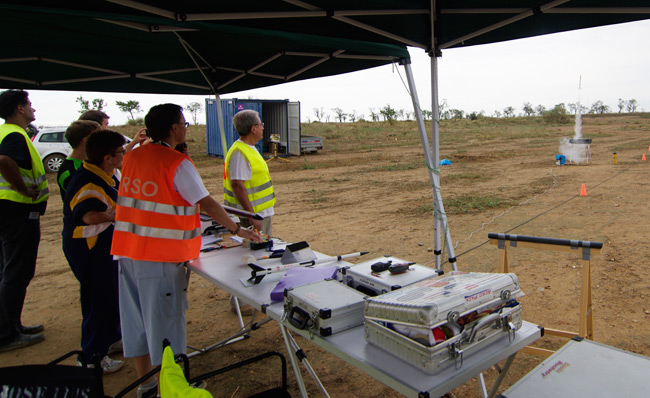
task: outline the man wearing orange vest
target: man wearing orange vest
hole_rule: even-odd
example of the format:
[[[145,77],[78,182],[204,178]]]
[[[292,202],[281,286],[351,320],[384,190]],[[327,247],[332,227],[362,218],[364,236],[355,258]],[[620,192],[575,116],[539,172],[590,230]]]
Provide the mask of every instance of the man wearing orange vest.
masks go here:
[[[184,353],[186,345],[185,311],[187,307],[186,294],[189,272],[185,265],[187,261],[198,257],[201,244],[199,212],[198,207],[234,234],[255,241],[261,241],[261,237],[252,231],[241,228],[209,194],[189,157],[175,150],[176,145],[184,143],[188,127],[180,106],[173,104],[163,104],[152,107],[144,119],[148,133],[154,142],[127,153],[124,158],[116,212],[116,219],[111,253],[120,260],[119,298],[124,356],[134,358],[137,376],[141,377],[161,363],[163,338],[168,339],[174,352]],[[153,377],[138,388],[138,397],[155,396],[157,382]]]
[[[240,222],[245,227],[251,225],[257,230],[268,236],[271,236],[271,218],[274,214],[275,194],[267,164],[255,146],[263,137],[264,127],[257,112],[252,110],[242,110],[233,116],[233,123],[240,137],[229,149],[224,162],[224,205],[245,210],[262,216],[265,220],[261,221],[250,218],[240,218]]]

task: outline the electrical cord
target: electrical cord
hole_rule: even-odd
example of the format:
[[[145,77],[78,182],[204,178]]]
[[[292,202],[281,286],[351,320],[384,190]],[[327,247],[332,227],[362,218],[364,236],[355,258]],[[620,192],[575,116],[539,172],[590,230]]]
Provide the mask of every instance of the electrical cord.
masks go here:
[[[466,241],[470,239],[474,233],[478,232],[497,218],[517,207],[530,202],[540,196],[544,195],[554,188],[556,184],[556,175],[550,171],[554,178],[553,185],[548,189],[542,193],[537,195],[530,199],[510,208],[499,215],[494,217],[488,222],[482,224],[481,228],[471,233],[469,237],[457,243],[454,247],[456,248],[458,244]],[[581,195],[577,194],[568,199],[534,216],[507,230],[503,233],[508,233],[562,206]],[[631,166],[605,179],[591,188],[594,189],[625,172],[629,171],[634,166]],[[489,239],[459,254],[456,254],[456,259],[490,242]],[[424,266],[435,261],[435,258],[425,263]],[[443,265],[450,261],[446,260],[440,264]]]

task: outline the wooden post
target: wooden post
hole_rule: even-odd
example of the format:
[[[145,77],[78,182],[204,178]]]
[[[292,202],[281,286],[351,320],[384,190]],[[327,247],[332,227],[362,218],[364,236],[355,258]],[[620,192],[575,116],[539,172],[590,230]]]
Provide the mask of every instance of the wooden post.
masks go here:
[[[501,249],[499,253],[499,263],[498,272],[501,273],[508,273],[509,271],[508,255],[507,250],[507,245],[505,241],[501,240],[500,239],[498,246],[499,249]]]
[[[582,259],[581,292],[579,308],[579,333],[550,329],[545,329],[546,334],[570,338],[577,336],[593,340],[593,312],[591,266],[591,256],[601,254],[602,248],[602,242],[594,242],[517,235],[489,233],[490,244],[499,246],[499,260],[498,273],[509,273],[508,254],[508,246],[517,247],[523,247],[546,250],[571,252],[578,250],[582,250]],[[538,355],[547,356],[548,352],[531,346],[527,352]]]
[[[582,274],[581,299],[580,306],[580,316],[579,335],[582,337],[593,340],[593,322],[592,291],[591,268],[591,264],[590,260],[591,254],[589,248],[583,248],[583,257],[582,261],[583,265]]]

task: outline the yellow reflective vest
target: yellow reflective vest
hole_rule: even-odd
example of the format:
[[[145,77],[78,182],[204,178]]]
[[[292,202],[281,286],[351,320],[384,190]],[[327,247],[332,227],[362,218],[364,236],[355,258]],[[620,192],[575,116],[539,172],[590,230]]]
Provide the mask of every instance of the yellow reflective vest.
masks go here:
[[[229,162],[234,151],[239,150],[247,158],[252,170],[252,175],[250,180],[244,182],[248,198],[253,208],[253,213],[258,213],[263,210],[273,207],[276,202],[273,186],[267,164],[257,150],[240,141],[235,141],[226,156],[224,164],[224,201],[226,206],[242,209],[244,209],[235,196],[232,186],[229,171]]]
[[[33,145],[25,130],[19,126],[11,124],[4,124],[0,126],[0,144],[9,134],[17,132],[23,135],[30,153],[32,167],[30,171],[19,167],[20,174],[27,187],[36,188],[40,193],[36,199],[24,196],[13,189],[8,181],[0,174],[0,200],[9,200],[20,203],[33,204],[44,202],[48,199],[49,195],[48,183],[42,161],[38,152]]]

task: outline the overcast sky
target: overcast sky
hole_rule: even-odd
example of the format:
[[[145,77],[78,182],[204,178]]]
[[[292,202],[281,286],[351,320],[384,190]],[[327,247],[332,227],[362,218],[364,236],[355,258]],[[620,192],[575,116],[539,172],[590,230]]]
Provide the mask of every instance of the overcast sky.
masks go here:
[[[439,99],[446,100],[450,108],[462,109],[466,112],[484,111],[487,116],[512,105],[516,114],[521,114],[524,102],[551,108],[556,104],[580,102],[588,107],[599,99],[616,113],[619,98],[625,100],[636,99],[640,110],[650,111],[650,52],[647,42],[650,37],[650,20],[562,33],[500,43],[458,49],[444,50],[439,62]],[[334,120],[332,108],[338,107],[347,113],[354,112],[369,118],[371,107],[376,112],[388,104],[393,108],[412,112],[413,108],[405,86],[406,82],[403,67],[385,66],[338,76],[315,79],[225,95],[223,98],[288,99],[301,102],[301,121],[315,120],[313,108],[321,108]],[[105,110],[111,117],[111,125],[120,125],[126,122],[128,116],[117,108],[115,101],[138,100],[143,110],[142,117],[151,106],[165,102],[172,102],[184,106],[191,102],[205,103],[206,96],[152,95],[30,90],[30,98],[35,108],[38,126],[65,126],[78,117],[79,104],[74,100],[80,95],[85,99],[102,98],[109,104]],[[431,109],[430,59],[421,49],[409,48],[420,104],[425,109]],[[205,123],[205,116],[201,114],[199,123]],[[186,118],[191,121],[191,116],[186,111]],[[578,90],[581,76],[582,88]]]

